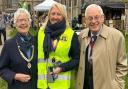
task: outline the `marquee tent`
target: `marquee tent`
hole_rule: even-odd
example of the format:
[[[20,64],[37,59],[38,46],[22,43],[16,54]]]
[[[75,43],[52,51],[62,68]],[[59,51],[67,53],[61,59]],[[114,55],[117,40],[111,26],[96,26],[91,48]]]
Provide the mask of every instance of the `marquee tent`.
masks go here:
[[[34,5],[34,10],[37,11],[46,11],[50,9],[52,5],[56,3],[56,1],[52,0],[46,0],[41,3],[35,6]]]

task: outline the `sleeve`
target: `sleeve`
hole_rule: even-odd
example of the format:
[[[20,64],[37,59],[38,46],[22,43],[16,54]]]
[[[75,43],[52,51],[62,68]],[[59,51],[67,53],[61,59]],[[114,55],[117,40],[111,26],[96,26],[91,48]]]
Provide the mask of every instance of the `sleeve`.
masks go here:
[[[128,70],[127,69],[127,58],[126,53],[125,40],[124,36],[122,35],[120,38],[119,42],[118,43],[118,56],[117,63],[116,72],[116,76],[115,80],[118,84],[120,88],[121,86],[121,89],[124,89],[125,85],[124,80],[125,75],[126,75]]]
[[[0,57],[0,76],[10,84],[12,83],[14,78],[15,74],[9,67],[10,62],[9,59],[10,59],[8,51],[7,43],[5,43],[2,49]]]
[[[78,67],[79,63],[80,53],[80,47],[77,34],[75,33],[74,33],[71,44],[71,47],[69,53],[69,57],[71,57],[71,60],[65,63],[64,63],[61,65],[59,66],[62,68],[62,72],[68,71]]]

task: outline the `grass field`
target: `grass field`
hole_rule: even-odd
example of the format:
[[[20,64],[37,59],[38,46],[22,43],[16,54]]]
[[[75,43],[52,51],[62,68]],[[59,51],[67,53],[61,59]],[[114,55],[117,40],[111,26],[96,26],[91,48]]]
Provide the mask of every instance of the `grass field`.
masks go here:
[[[0,89],[7,89],[7,85],[5,81],[4,80],[0,78]],[[126,35],[125,37],[126,43],[126,47],[127,55],[128,57],[128,35]],[[128,75],[126,76],[125,77],[125,82],[126,80],[125,85],[125,89],[128,89]]]

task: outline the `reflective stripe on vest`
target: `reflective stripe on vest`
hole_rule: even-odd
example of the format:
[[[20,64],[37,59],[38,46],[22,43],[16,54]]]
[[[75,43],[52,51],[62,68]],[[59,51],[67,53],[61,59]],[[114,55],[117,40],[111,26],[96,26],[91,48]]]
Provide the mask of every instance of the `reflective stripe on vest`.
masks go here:
[[[38,63],[47,63],[47,62],[52,64],[52,60],[50,59],[46,59],[45,61],[42,57],[41,59],[38,59]]]
[[[58,75],[56,80],[70,80],[70,76]],[[42,80],[46,80],[47,79],[47,75],[38,75],[38,79]]]

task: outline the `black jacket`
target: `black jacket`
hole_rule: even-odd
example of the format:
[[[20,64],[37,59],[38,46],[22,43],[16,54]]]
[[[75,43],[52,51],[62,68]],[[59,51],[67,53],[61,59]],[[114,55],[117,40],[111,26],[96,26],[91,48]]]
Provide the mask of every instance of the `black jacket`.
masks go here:
[[[27,62],[23,59],[18,50],[17,43],[16,45],[17,34],[15,37],[11,39],[6,41],[2,50],[0,57],[0,75],[3,79],[7,81],[8,85],[8,89],[37,89],[37,46],[36,37],[32,37],[31,40],[31,41],[34,46],[34,56],[31,62],[32,66],[30,70],[27,66]],[[14,80],[14,77],[16,73],[22,73],[29,74],[31,76],[31,80],[29,82],[25,83],[19,82],[21,81]],[[18,41],[20,44],[21,45],[22,45],[21,41],[22,42],[19,38]]]
[[[63,72],[71,70],[78,67],[79,63],[80,53],[80,45],[78,39],[78,37],[76,33],[74,33],[71,43],[71,47],[69,51],[69,54],[68,54],[71,59],[71,60],[65,63],[64,63],[61,65],[59,66],[61,67]]]

